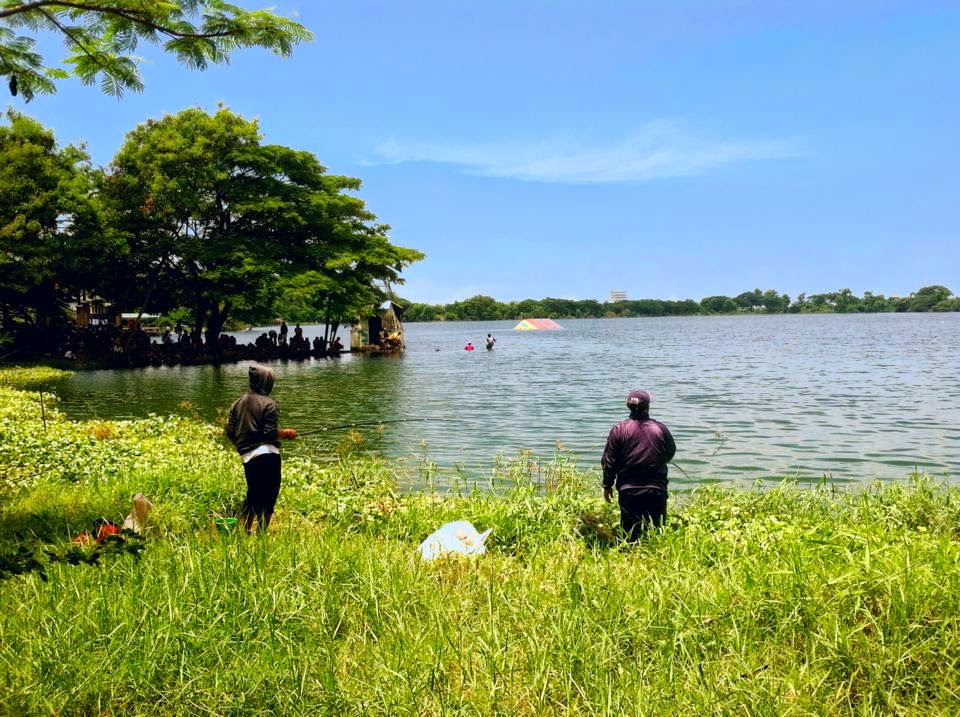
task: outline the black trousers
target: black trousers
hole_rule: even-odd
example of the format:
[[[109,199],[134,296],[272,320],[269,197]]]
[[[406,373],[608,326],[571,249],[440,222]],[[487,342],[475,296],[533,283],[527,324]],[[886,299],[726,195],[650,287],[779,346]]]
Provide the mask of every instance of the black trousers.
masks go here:
[[[256,457],[243,464],[247,486],[247,492],[243,507],[243,515],[248,516],[256,516],[260,518],[273,514],[275,505],[279,494],[281,481],[281,455],[273,453],[268,453]]]
[[[644,535],[651,526],[658,528],[662,526],[666,517],[667,491],[658,487],[637,487],[621,489],[618,493],[618,497],[621,519],[621,526],[627,541],[634,542]]]

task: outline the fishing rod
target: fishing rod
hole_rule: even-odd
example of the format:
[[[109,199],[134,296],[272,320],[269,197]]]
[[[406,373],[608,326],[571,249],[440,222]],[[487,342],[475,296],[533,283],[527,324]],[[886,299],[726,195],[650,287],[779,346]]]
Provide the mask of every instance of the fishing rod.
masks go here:
[[[10,352],[5,354],[2,356],[0,356],[0,361],[4,360],[13,355],[19,352],[23,349],[23,347],[19,347]]]
[[[298,437],[313,435],[330,431],[347,428],[405,422],[416,422],[436,420],[439,421],[448,421],[454,419],[420,417],[422,418],[406,418],[359,422],[353,422],[303,431],[298,431]]]

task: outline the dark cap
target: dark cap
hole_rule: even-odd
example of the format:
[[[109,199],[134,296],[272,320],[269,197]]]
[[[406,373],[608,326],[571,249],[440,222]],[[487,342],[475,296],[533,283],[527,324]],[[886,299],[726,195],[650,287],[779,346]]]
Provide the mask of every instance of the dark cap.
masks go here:
[[[641,411],[649,409],[650,401],[650,397],[649,393],[643,390],[636,389],[629,393],[625,404],[633,411]]]

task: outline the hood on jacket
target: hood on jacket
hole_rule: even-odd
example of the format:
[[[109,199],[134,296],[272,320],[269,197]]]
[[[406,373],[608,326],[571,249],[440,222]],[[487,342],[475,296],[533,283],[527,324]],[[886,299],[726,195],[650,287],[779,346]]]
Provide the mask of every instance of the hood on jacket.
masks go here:
[[[254,364],[249,369],[248,374],[250,391],[262,395],[269,395],[274,385],[274,375],[271,369],[263,366]]]

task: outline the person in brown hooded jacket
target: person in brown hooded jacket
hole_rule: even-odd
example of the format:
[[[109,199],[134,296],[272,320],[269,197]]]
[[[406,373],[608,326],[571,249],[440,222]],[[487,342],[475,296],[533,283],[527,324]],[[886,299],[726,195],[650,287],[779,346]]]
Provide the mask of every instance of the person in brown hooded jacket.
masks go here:
[[[236,447],[242,461],[247,485],[247,492],[243,507],[245,529],[250,532],[256,516],[260,531],[266,531],[270,523],[279,493],[281,481],[281,462],[279,439],[296,437],[294,429],[278,429],[279,411],[276,402],[269,396],[274,383],[274,374],[270,369],[259,365],[252,365],[248,371],[249,389],[231,405],[225,430],[226,435]]]

